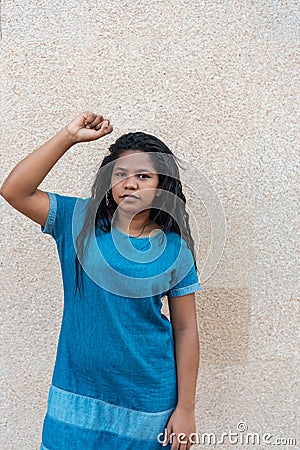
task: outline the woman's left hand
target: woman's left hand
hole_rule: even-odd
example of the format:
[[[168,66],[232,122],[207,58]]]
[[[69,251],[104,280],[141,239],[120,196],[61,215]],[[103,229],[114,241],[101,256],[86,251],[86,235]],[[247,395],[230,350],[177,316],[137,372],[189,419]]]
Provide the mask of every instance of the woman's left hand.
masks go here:
[[[193,410],[188,411],[180,407],[176,407],[171,416],[168,422],[166,429],[166,434],[163,446],[169,445],[167,443],[172,443],[171,450],[189,450],[195,441],[196,434],[196,430],[195,411]],[[191,433],[193,435],[190,437]]]

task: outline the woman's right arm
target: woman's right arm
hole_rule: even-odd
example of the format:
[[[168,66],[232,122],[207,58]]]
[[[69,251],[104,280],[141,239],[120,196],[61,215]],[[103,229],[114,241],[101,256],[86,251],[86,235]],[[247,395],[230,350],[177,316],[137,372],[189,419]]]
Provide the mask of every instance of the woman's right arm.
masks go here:
[[[75,119],[67,126],[45,143],[27,156],[16,165],[5,180],[0,189],[0,193],[10,205],[34,221],[44,226],[47,220],[50,204],[49,197],[47,193],[37,188],[49,172],[56,163],[64,154],[67,150],[77,143],[95,140],[110,133],[113,129],[108,120],[99,115],[89,112],[85,112]]]

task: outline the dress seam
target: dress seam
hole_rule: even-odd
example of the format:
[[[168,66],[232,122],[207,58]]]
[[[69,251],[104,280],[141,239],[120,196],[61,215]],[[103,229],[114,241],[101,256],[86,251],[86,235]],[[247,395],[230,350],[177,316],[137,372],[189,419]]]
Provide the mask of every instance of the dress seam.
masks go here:
[[[80,397],[83,399],[94,401],[101,403],[104,405],[107,405],[114,408],[117,408],[124,411],[138,413],[139,415],[143,415],[147,416],[151,415],[156,417],[160,415],[164,415],[167,413],[173,411],[176,406],[177,405],[172,406],[172,407],[162,411],[155,412],[151,412],[143,411],[135,409],[123,407],[116,404],[107,402],[101,399],[99,399],[95,397],[87,396],[63,389],[56,386],[52,384],[51,387],[53,389],[59,393],[62,391],[68,394],[68,395]]]

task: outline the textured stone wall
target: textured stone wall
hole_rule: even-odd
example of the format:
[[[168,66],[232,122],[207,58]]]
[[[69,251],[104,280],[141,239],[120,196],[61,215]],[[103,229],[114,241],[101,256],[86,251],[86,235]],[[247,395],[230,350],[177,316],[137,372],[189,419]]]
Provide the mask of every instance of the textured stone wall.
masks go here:
[[[249,433],[270,433],[274,437],[297,437],[298,445],[275,445],[279,448],[299,448],[299,314],[299,293],[297,289],[297,258],[296,241],[299,219],[297,200],[299,167],[296,150],[297,107],[299,56],[299,2],[295,0],[227,1],[147,0],[98,2],[94,0],[83,1],[3,0],[1,6],[2,60],[1,97],[1,182],[18,162],[83,110],[100,112],[111,119],[115,132],[101,141],[77,146],[64,155],[39,188],[68,195],[81,195],[87,192],[108,145],[124,132],[141,130],[157,135],[188,163],[183,176],[196,234],[198,262],[203,290],[196,294],[200,340],[200,365],[197,395],[197,425],[199,433],[237,432],[237,423],[245,422]],[[0,448],[4,450],[38,449],[48,390],[51,380],[62,310],[62,284],[54,240],[40,232],[40,227],[12,208],[1,198],[1,395],[1,427]],[[235,445],[225,439],[225,444],[198,448],[247,449],[240,441]],[[248,448],[271,448],[263,443]],[[224,220],[226,224],[226,238],[224,242]]]

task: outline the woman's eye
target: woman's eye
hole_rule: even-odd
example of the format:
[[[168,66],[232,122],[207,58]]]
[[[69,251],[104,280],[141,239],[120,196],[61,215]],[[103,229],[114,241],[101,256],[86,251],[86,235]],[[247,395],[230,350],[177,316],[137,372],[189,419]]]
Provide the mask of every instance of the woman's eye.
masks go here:
[[[119,172],[114,175],[118,177],[121,176],[126,176],[126,173],[122,172]],[[138,174],[137,176],[139,177],[150,178],[149,175],[145,174]]]

